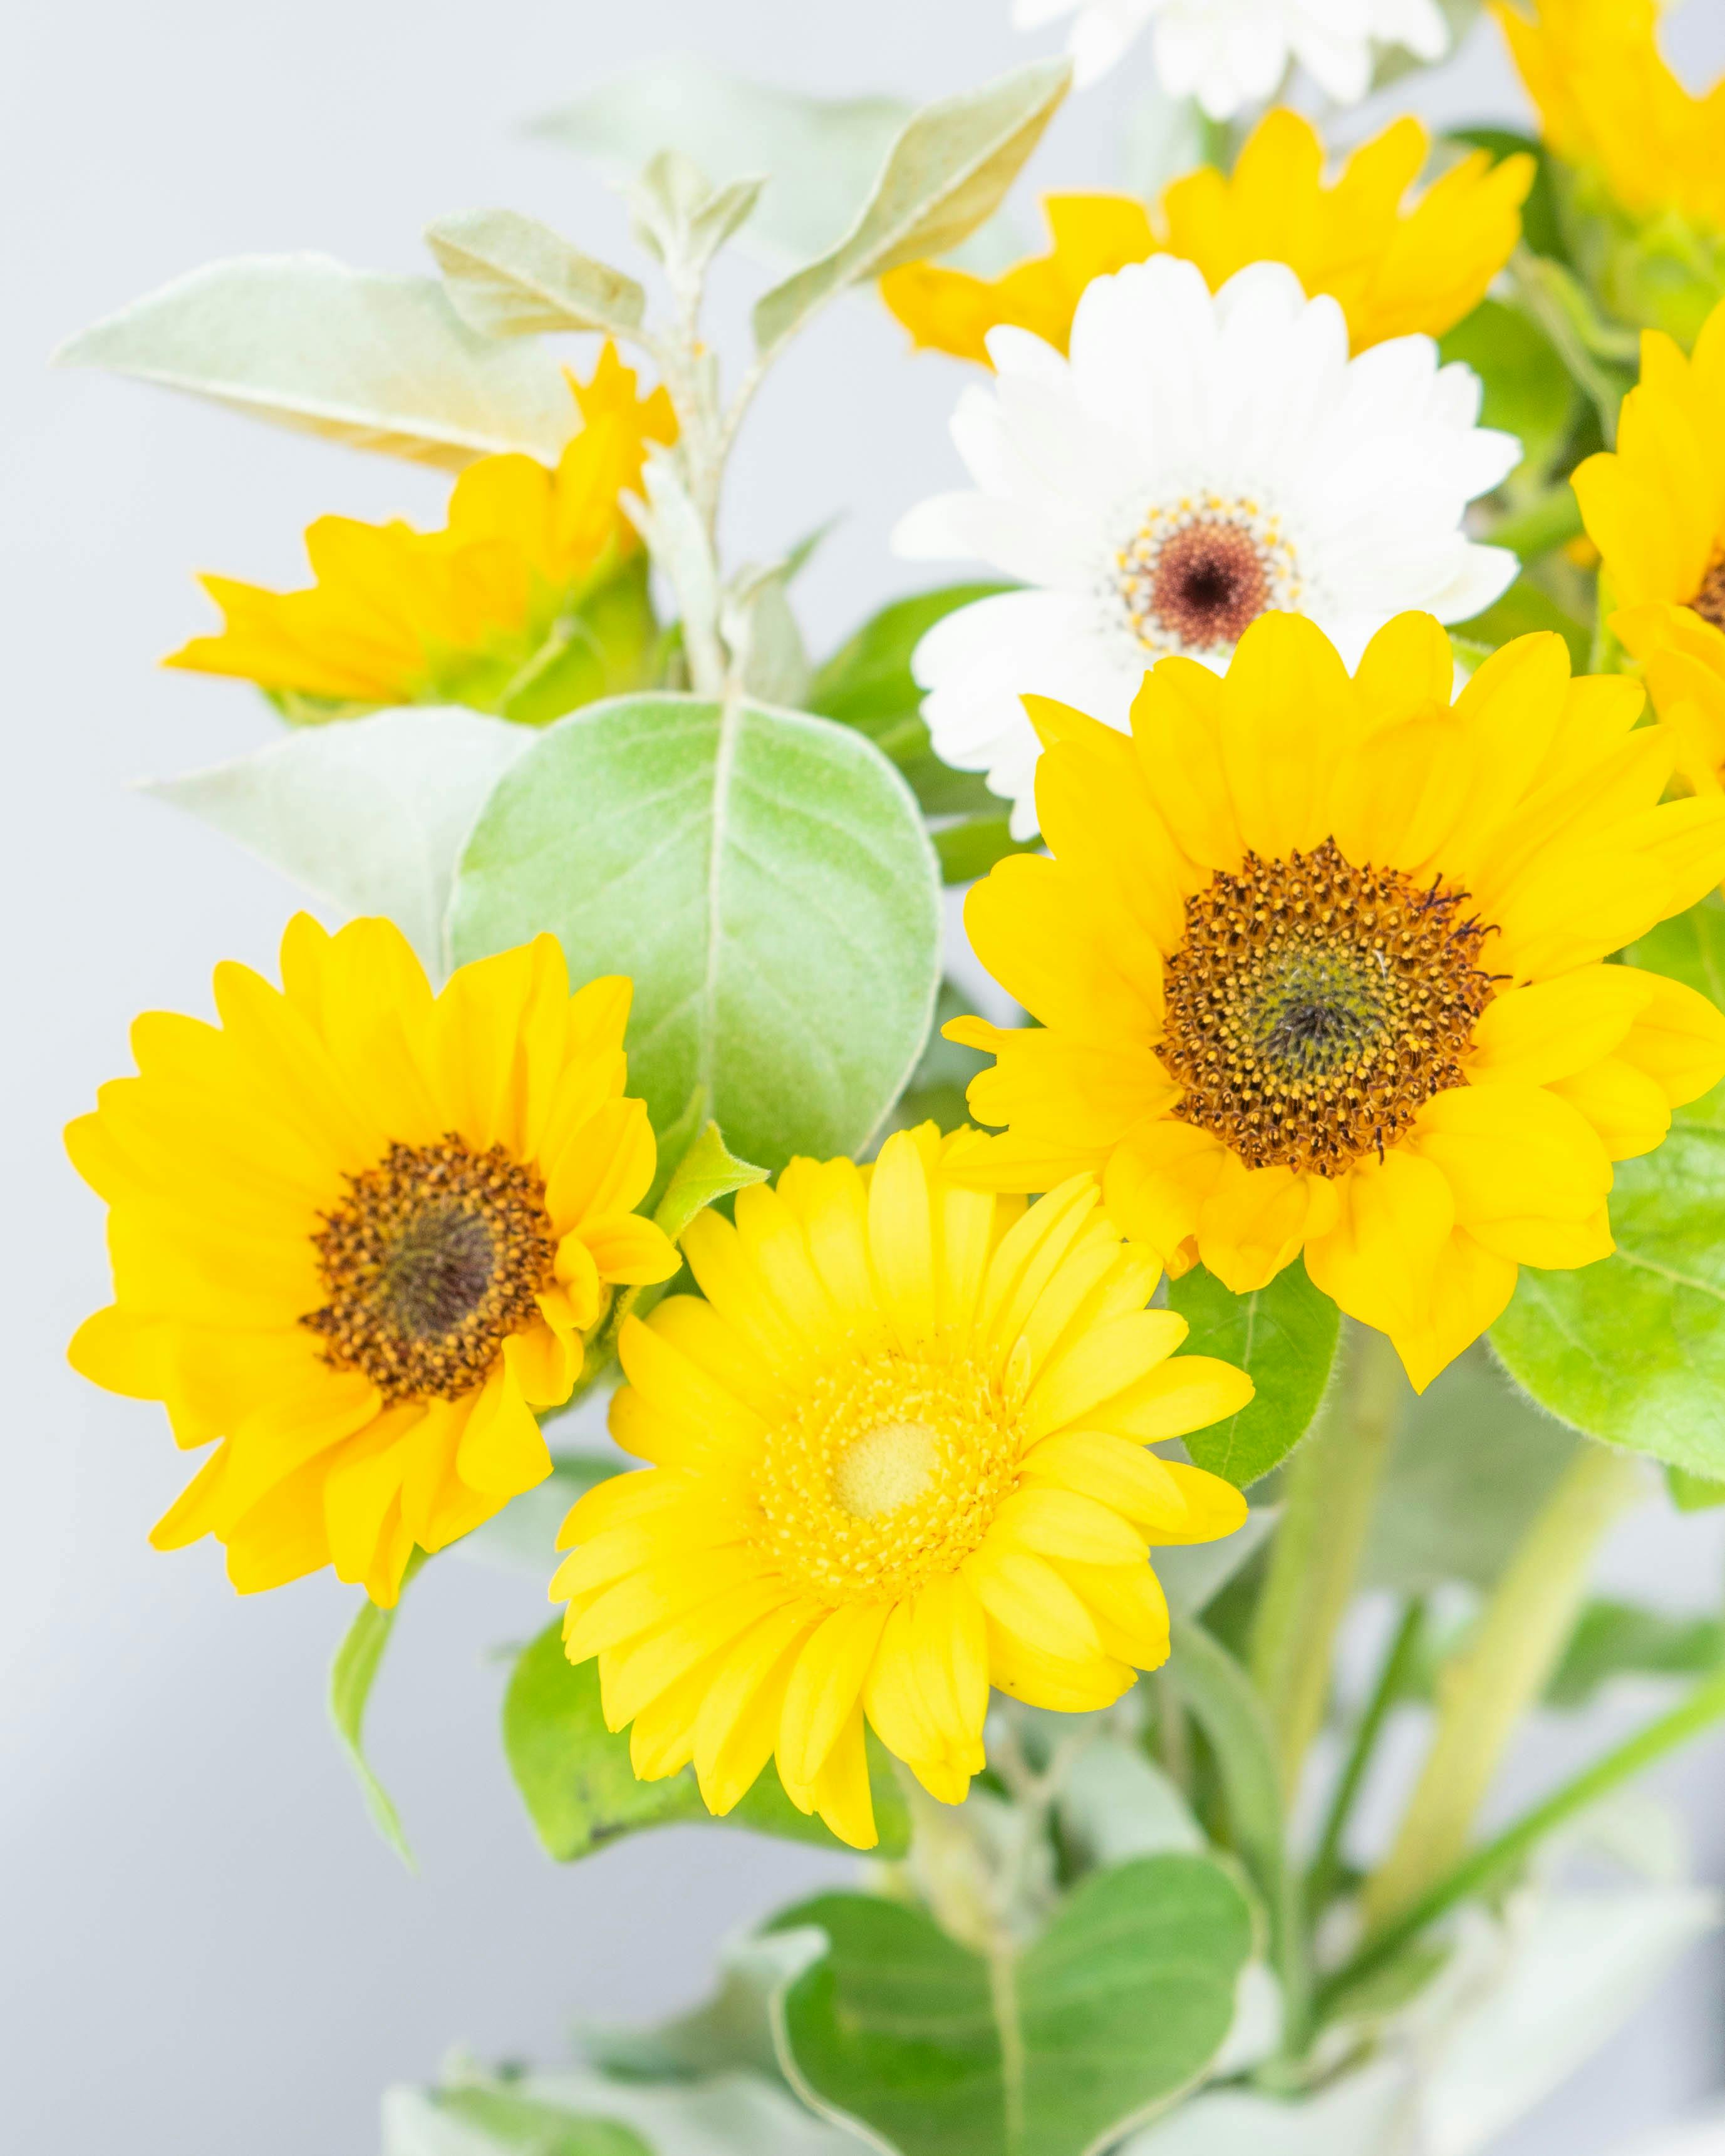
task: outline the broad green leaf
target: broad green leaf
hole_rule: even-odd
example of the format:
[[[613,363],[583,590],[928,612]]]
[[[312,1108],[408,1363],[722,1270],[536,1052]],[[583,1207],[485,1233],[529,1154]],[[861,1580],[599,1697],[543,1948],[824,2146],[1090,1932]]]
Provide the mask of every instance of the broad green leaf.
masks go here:
[[[454,470],[480,455],[519,450],[552,464],[579,422],[566,378],[551,352],[536,343],[486,338],[459,318],[438,280],[356,271],[325,255],[236,257],[187,274],[74,336],[55,354],[59,364],[96,366],[211,398],[278,424]]]
[[[1576,675],[1585,674],[1591,662],[1592,632],[1589,627],[1569,614],[1527,576],[1518,578],[1490,608],[1454,629],[1455,637],[1493,650],[1516,638],[1536,632],[1553,631],[1564,638]]]
[[[1708,1617],[1677,1618],[1615,1600],[1599,1599],[1586,1604],[1544,1695],[1547,1705],[1564,1710],[1587,1706],[1603,1685],[1619,1676],[1699,1676],[1710,1674],[1725,1665],[1725,1622]]]
[[[444,274],[446,289],[455,310],[472,328],[490,336],[506,337],[540,332],[593,331],[627,337],[639,331],[644,314],[645,293],[636,280],[581,252],[539,220],[508,209],[486,209],[439,219],[427,228],[425,239]]]
[[[631,2128],[614,2120],[574,2113],[523,2094],[507,2084],[497,2087],[459,2087],[437,2092],[433,2100],[439,2110],[463,2124],[478,2129],[497,2149],[521,2152],[521,2156],[655,2156],[648,2144]]]
[[[1039,140],[1070,82],[1069,63],[1034,62],[983,88],[928,105],[910,120],[890,150],[873,192],[850,231],[829,251],[763,295],[753,311],[756,341],[763,352],[776,350],[813,311],[841,290],[916,259],[946,254],[992,215]]]
[[[1518,1381],[1543,1405],[1579,1429],[1711,1481],[1725,1481],[1725,1086],[1675,1113],[1671,1134],[1652,1154],[1619,1164],[1609,1204],[1615,1254],[1575,1272],[1538,1272],[1523,1267],[1515,1298],[1491,1334],[1494,1346]],[[1677,978],[1720,1001],[1725,984],[1725,907],[1713,896],[1645,937],[1630,954],[1635,963]]]
[[[1196,1268],[1168,1285],[1168,1303],[1191,1327],[1186,1346],[1190,1352],[1218,1358],[1247,1371],[1257,1388],[1254,1399],[1236,1415],[1184,1440],[1192,1461],[1245,1489],[1275,1467],[1307,1433],[1323,1396],[1336,1353],[1340,1318],[1335,1305],[1310,1284],[1302,1263],[1287,1265],[1265,1289],[1235,1296],[1205,1270]]]
[[[1507,1378],[1482,1342],[1451,1363],[1418,1399],[1408,1402],[1388,1464],[1362,1568],[1364,1584],[1417,1595],[1457,1581],[1487,1590],[1495,1584],[1569,1463],[1577,1441],[1573,1431],[1553,1419]]]
[[[1710,1509],[1725,1504],[1725,1481],[1694,1475],[1679,1468],[1668,1466],[1666,1470],[1667,1489],[1675,1507],[1682,1512]]]
[[[371,1692],[394,1625],[398,1609],[382,1609],[367,1599],[363,1600],[331,1663],[328,1691],[328,1708],[333,1727],[358,1780],[367,1810],[379,1832],[411,1871],[415,1864],[395,1805],[370,1765],[363,1748],[363,1724]],[[399,1590],[403,1593],[424,1562],[424,1553],[416,1550],[410,1558]]]
[[[552,1475],[537,1485],[514,1498],[499,1512],[453,1544],[451,1553],[506,1570],[524,1573],[546,1582],[557,1568],[556,1537],[571,1507],[596,1483],[625,1470],[632,1464],[617,1451],[606,1454],[553,1453]]]
[[[1103,2148],[1193,2085],[1219,2050],[1233,2020],[1236,1984],[1253,1945],[1250,1910],[1230,1875],[1207,1856],[1164,1853],[1090,1875],[1030,1944],[988,1961],[947,1937],[922,1910],[878,1897],[829,1893],[782,1913],[771,1928],[819,1927],[827,1950],[787,1987],[778,2014],[782,2061],[794,2087],[830,2117],[856,2121],[901,2156],[1081,2156]]]
[[[464,710],[416,706],[293,732],[233,762],[145,784],[143,789],[222,830],[343,916],[382,915],[396,921],[436,980],[444,971],[444,923],[459,852],[497,780],[535,737],[521,726]]]
[[[788,266],[828,252],[851,226],[890,148],[914,110],[906,101],[891,98],[821,99],[731,77],[693,58],[674,58],[615,80],[534,123],[532,132],[581,154],[614,182],[628,182],[664,150],[679,150],[720,187],[763,171],[771,177],[743,234],[749,251],[773,264]]]
[[[450,911],[452,943],[458,961],[509,947],[544,929],[557,934],[575,978],[619,972],[634,979],[629,1078],[661,1130],[675,1122],[697,1088],[736,1154],[773,1169],[798,1152],[823,1158],[861,1147],[901,1093],[922,1051],[938,983],[940,915],[932,855],[910,795],[884,759],[855,733],[803,714],[670,696],[617,700],[577,712],[541,734],[493,792],[462,856]]]
[[[497,2156],[524,2144],[500,2138],[492,2127],[457,2116],[440,2101],[452,2095],[495,2093],[543,2110],[560,2124],[603,2119],[629,2128],[655,2156],[856,2156],[856,2142],[808,2112],[776,2083],[752,2074],[728,2073],[676,2085],[644,2083],[583,2068],[552,2073],[487,2072],[461,2059],[441,2090],[390,2089],[382,2105],[382,2156]]]
[[[506,1695],[503,1712],[504,1746],[511,1772],[544,1847],[558,1861],[573,1861],[624,1835],[672,1821],[710,1821],[691,1768],[657,1782],[638,1781],[632,1769],[628,1732],[612,1733],[604,1724],[596,1664],[570,1665],[562,1649],[561,1620],[554,1620],[520,1656]],[[835,1849],[844,1847],[817,1817],[805,1815],[792,1805],[771,1763],[727,1819],[716,1822]],[[909,1830],[902,1794],[884,1753],[870,1740],[871,1780],[881,1856],[903,1854]]]
[[[1522,444],[1523,459],[1517,475],[1517,484],[1544,475],[1569,435],[1579,408],[1580,394],[1550,338],[1526,313],[1488,297],[1439,341],[1442,361],[1466,362],[1480,377],[1484,388],[1479,424],[1514,434]]]

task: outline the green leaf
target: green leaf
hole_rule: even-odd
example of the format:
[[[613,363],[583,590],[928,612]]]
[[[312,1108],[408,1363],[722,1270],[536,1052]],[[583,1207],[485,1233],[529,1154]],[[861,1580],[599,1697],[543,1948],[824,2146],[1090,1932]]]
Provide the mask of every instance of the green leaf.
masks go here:
[[[1591,663],[1592,630],[1557,604],[1540,587],[1525,576],[1517,578],[1489,608],[1455,628],[1454,634],[1493,650],[1517,637],[1540,631],[1554,631],[1563,638],[1570,653],[1572,665],[1578,675],[1587,671]],[[1492,543],[1497,543],[1499,534],[1491,534]]]
[[[503,1736],[507,1762],[543,1846],[557,1861],[572,1861],[627,1834],[676,1821],[711,1821],[691,1769],[654,1783],[635,1779],[627,1732],[613,1733],[605,1727],[595,1662],[571,1666],[563,1651],[561,1620],[554,1620],[519,1656],[503,1702]],[[803,1815],[791,1804],[772,1764],[726,1819],[710,1823],[736,1826],[834,1849],[845,1847],[817,1817]],[[870,1739],[871,1782],[881,1856],[899,1856],[908,1847],[908,1826],[902,1794],[886,1756]]]
[[[1669,1137],[1652,1154],[1619,1164],[1610,1204],[1615,1254],[1575,1272],[1539,1272],[1523,1267],[1515,1297],[1491,1337],[1515,1378],[1543,1405],[1579,1429],[1711,1481],[1725,1481],[1725,1086],[1676,1111]],[[1629,954],[1634,963],[1681,980],[1719,1001],[1725,992],[1725,910],[1715,895],[1645,936]]]
[[[438,2108],[450,2117],[481,2132],[497,2148],[519,2152],[521,2156],[655,2156],[649,2146],[633,2129],[614,2120],[574,2114],[505,2087],[458,2087],[437,2092],[433,2098]]]
[[[1512,1383],[1484,1343],[1478,1343],[1448,1367],[1420,1398],[1408,1402],[1386,1468],[1362,1570],[1363,1584],[1418,1595],[1459,1580],[1486,1590],[1495,1584],[1574,1456],[1577,1439]]]
[[[1714,1618],[1676,1618],[1619,1601],[1601,1599],[1586,1604],[1545,1692],[1545,1704],[1561,1710],[1586,1707],[1606,1681],[1622,1675],[1701,1676],[1725,1666],[1725,1624]]]
[[[753,213],[767,179],[758,172],[716,187],[680,148],[666,147],[650,158],[639,175],[625,184],[637,235],[668,269],[674,290],[695,290],[713,255]]]
[[[426,229],[426,240],[442,271],[452,305],[471,328],[490,336],[505,337],[538,332],[598,331],[629,338],[639,331],[644,315],[645,291],[632,277],[582,253],[539,220],[508,209],[493,208],[439,219]]]
[[[619,562],[603,566],[568,597],[552,620],[542,643],[524,665],[517,665],[491,699],[501,715],[521,726],[542,726],[584,705],[656,685],[662,637],[651,597],[649,557],[638,549]],[[454,701],[480,701],[465,682]]]
[[[768,1171],[733,1157],[726,1147],[717,1124],[707,1122],[680,1158],[654,1215],[655,1223],[674,1243],[679,1241],[685,1227],[701,1212],[727,1195],[767,1179]]]
[[[1038,850],[1044,843],[1039,836],[1020,840],[1012,838],[1008,814],[1003,812],[980,816],[937,829],[933,835],[943,881],[950,885],[968,883],[986,874],[996,863],[1009,855]]]
[[[1442,361],[1466,362],[1481,378],[1484,391],[1479,424],[1517,435],[1523,448],[1522,477],[1543,475],[1569,435],[1579,408],[1580,394],[1551,338],[1523,311],[1487,297],[1439,341]]]
[[[737,1154],[772,1168],[799,1152],[823,1158],[862,1147],[901,1091],[922,1050],[938,982],[940,915],[932,855],[909,793],[883,758],[855,733],[803,714],[671,696],[624,699],[587,708],[542,732],[498,785],[480,815],[458,870],[449,919],[458,961],[509,947],[545,929],[558,935],[574,978],[624,973],[636,984],[629,1046],[631,1091],[645,1096],[657,1128],[675,1123],[697,1087]]]
[[[1668,1491],[1676,1507],[1681,1512],[1702,1511],[1725,1505],[1725,1481],[1701,1476],[1676,1467],[1667,1466],[1665,1471]]]
[[[367,1809],[377,1829],[411,1871],[416,1867],[395,1806],[370,1765],[363,1749],[363,1724],[371,1691],[395,1623],[397,1608],[382,1609],[364,1599],[333,1660],[329,1679],[328,1708],[332,1725],[358,1780]],[[400,1592],[403,1593],[426,1559],[424,1551],[413,1551],[403,1574]]]
[[[848,233],[829,252],[765,294],[753,310],[756,341],[763,353],[775,350],[819,306],[847,286],[878,277],[908,261],[947,253],[992,215],[1036,144],[1070,83],[1070,64],[1044,61],[1021,67],[982,90],[931,104],[909,121],[888,154],[872,193]]]
[[[1286,1266],[1265,1289],[1235,1296],[1208,1271],[1197,1267],[1168,1285],[1169,1305],[1192,1328],[1186,1344],[1190,1352],[1218,1358],[1247,1371],[1258,1389],[1251,1404],[1228,1420],[1191,1435],[1185,1440],[1192,1461],[1245,1489],[1270,1471],[1291,1451],[1310,1427],[1327,1384],[1340,1332],[1337,1306],[1311,1284],[1302,1263]]]
[[[295,732],[234,761],[144,784],[142,790],[214,826],[345,916],[383,914],[398,923],[435,980],[445,971],[443,926],[459,849],[500,777],[533,739],[525,729],[465,710],[414,707]]]
[[[699,59],[680,56],[616,79],[535,122],[532,132],[585,157],[613,181],[628,182],[660,151],[675,148],[721,186],[764,171],[771,177],[743,232],[747,250],[779,266],[803,263],[830,249],[852,225],[891,145],[913,113],[909,103],[892,98],[821,99],[730,77]]]
[[[827,1950],[785,1989],[778,2028],[785,2071],[805,2099],[840,2121],[856,2121],[902,2156],[1076,2156],[1103,2148],[1193,2085],[1219,2049],[1233,2020],[1235,1984],[1252,1948],[1251,1914],[1238,1886],[1208,1857],[1166,1853],[1090,1875],[1030,1944],[986,1960],[946,1936],[922,1911],[877,1897],[829,1893],[782,1913],[771,1928],[819,1927]]]
[[[922,1057],[881,1135],[933,1120],[944,1133],[957,1129],[968,1121],[966,1092],[971,1080],[989,1064],[986,1054],[944,1039],[944,1025],[972,1009],[972,999],[950,980],[943,980],[938,992],[932,1029]]]
[[[325,255],[236,257],[189,273],[74,336],[54,355],[59,364],[98,367],[212,398],[264,420],[455,470],[479,455],[518,450],[553,464],[579,419],[561,367],[541,345],[484,337],[459,316],[438,280],[357,272]]]
[[[1174,1619],[1168,1676],[1210,1743],[1225,1790],[1234,1840],[1279,1929],[1283,1924],[1290,1880],[1285,1861],[1283,1813],[1274,1743],[1260,1697],[1245,1670],[1203,1625],[1192,1620]]]

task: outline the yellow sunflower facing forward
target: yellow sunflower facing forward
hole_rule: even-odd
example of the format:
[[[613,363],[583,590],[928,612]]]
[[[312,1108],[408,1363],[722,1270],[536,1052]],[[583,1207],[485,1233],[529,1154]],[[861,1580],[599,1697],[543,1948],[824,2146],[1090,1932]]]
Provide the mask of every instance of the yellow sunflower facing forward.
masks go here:
[[[1571,680],[1566,646],[1553,634],[1523,637],[1488,659],[1453,704],[1450,645],[1430,616],[1403,614],[1375,636],[1352,678],[1320,630],[1297,616],[1267,614],[1245,633],[1224,679],[1186,658],[1165,659],[1146,678],[1129,735],[1031,699],[1045,742],[1036,797],[1052,858],[1009,858],[972,891],[965,917],[976,955],[1043,1024],[1018,1032],[963,1019],[947,1034],[998,1057],[970,1087],[972,1113],[1004,1134],[966,1140],[953,1168],[999,1189],[1045,1189],[1079,1170],[1099,1172],[1116,1222],[1178,1270],[1199,1260],[1233,1291],[1255,1290],[1302,1252],[1312,1281],[1352,1316],[1388,1333],[1420,1388],[1502,1312],[1522,1265],[1572,1268],[1609,1254],[1611,1163],[1659,1144],[1671,1110],[1725,1075],[1725,1017],[1691,988],[1604,959],[1697,899],[1725,871],[1725,797],[1661,803],[1677,749],[1668,727],[1636,727],[1642,691],[1622,676]]]
[[[1704,325],[1691,359],[1662,331],[1643,332],[1640,382],[1624,399],[1616,451],[1595,454],[1576,469],[1573,480],[1589,535],[1599,550],[1605,586],[1620,605],[1609,624],[1642,665],[1654,705],[1678,740],[1680,773],[1692,791],[1717,796],[1725,784],[1725,303],[1720,304]]]
[[[1213,292],[1249,263],[1272,259],[1292,267],[1308,297],[1327,293],[1343,306],[1353,352],[1406,333],[1442,334],[1476,306],[1514,248],[1520,232],[1519,208],[1533,181],[1533,161],[1518,154],[1494,165],[1485,151],[1469,152],[1409,206],[1406,198],[1428,159],[1430,139],[1418,121],[1404,116],[1354,152],[1332,184],[1325,185],[1323,144],[1309,121],[1281,107],[1268,113],[1243,147],[1231,177],[1204,166],[1171,184],[1152,208],[1132,196],[1074,193],[1045,198],[1054,248],[990,281],[927,262],[907,265],[882,280],[882,295],[918,345],[987,363],[986,333],[1004,324],[1025,328],[1065,352],[1078,300],[1092,280],[1163,252],[1195,262]]]
[[[423,533],[398,520],[376,525],[337,516],[318,519],[305,535],[315,584],[285,593],[213,575],[200,580],[226,617],[221,634],[193,639],[167,660],[171,666],[249,680],[270,690],[342,703],[381,706],[445,700],[492,709],[503,701],[586,580],[603,577],[639,547],[620,497],[639,485],[649,444],[675,439],[675,418],[664,388],[640,398],[634,376],[608,343],[589,384],[569,382],[583,422],[552,469],[521,453],[484,457],[468,465],[455,480],[444,527]]]
[[[1092,1175],[1077,1175],[1032,1207],[955,1184],[947,1170],[953,1144],[931,1125],[891,1138],[875,1167],[796,1160],[772,1188],[739,1193],[734,1226],[707,1214],[685,1232],[683,1248],[705,1299],[678,1295],[623,1328],[619,1347],[629,1383],[612,1404],[614,1436],[651,1467],[603,1483],[574,1506],[559,1542],[576,1548],[555,1578],[571,1661],[597,1657],[606,1718],[614,1730],[631,1723],[634,1771],[656,1779],[694,1762],[706,1804],[726,1813],[773,1758],[791,1799],[856,1847],[875,1840],[865,1754],[865,1722],[937,1798],[957,1803],[981,1766],[988,1686],[1044,1707],[1078,1712],[1106,1707],[1168,1653],[1168,1614],[1146,1546],[1210,1541],[1241,1523],[1245,1502],[1226,1481],[1145,1449],[1238,1411],[1253,1391],[1243,1372],[1205,1357],[1174,1357],[1187,1327],[1173,1312],[1145,1309],[1161,1269],[1107,1221]]]
[[[383,1606],[393,1604],[411,1551],[441,1549],[551,1471],[532,1409],[567,1401],[614,1285],[665,1280],[679,1262],[663,1232],[634,1213],[654,1178],[655,1143],[642,1103],[624,1097],[627,980],[599,979],[571,997],[559,947],[549,937],[460,969],[435,998],[402,934],[383,920],[357,921],[331,937],[302,914],[284,935],[281,990],[239,964],[217,969],[218,1025],[162,1012],[140,1018],[131,1036],[140,1075],[111,1082],[67,1134],[74,1163],[108,1204],[116,1301],[83,1325],[69,1350],[74,1368],[110,1390],[164,1402],[179,1444],[218,1448],[152,1533],[164,1549],[213,1534],[227,1547],[229,1578],[242,1592],[270,1588],[328,1564]]]

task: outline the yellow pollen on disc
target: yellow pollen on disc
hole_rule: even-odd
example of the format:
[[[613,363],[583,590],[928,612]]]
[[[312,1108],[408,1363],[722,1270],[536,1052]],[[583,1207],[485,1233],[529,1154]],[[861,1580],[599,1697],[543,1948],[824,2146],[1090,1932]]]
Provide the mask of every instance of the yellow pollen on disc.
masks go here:
[[[924,1494],[934,1480],[939,1467],[939,1441],[937,1434],[921,1423],[897,1422],[881,1425],[859,1439],[835,1463],[832,1493],[839,1509],[855,1518],[868,1519],[892,1512]]]
[[[981,1363],[936,1343],[916,1353],[861,1340],[800,1384],[767,1436],[752,1480],[760,1520],[754,1540],[762,1559],[806,1593],[829,1604],[896,1599],[959,1565],[982,1543],[1001,1502],[1016,1484],[1021,1435],[1018,1416],[999,1383]]]

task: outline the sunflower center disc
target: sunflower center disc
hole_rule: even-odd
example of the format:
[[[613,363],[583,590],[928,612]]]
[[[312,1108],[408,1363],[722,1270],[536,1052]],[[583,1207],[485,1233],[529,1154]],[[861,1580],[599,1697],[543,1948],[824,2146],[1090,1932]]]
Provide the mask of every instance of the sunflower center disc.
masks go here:
[[[1435,882],[1423,890],[1399,871],[1353,867],[1329,840],[1309,854],[1267,860],[1249,852],[1238,875],[1218,874],[1186,903],[1186,935],[1167,967],[1163,1063],[1186,1091],[1173,1114],[1219,1137],[1253,1168],[1280,1165],[1330,1176],[1395,1142],[1433,1096],[1465,1082],[1460,1060],[1494,984],[1476,963],[1487,927],[1459,913],[1466,895]]]
[[[1019,1447],[1016,1419],[985,1369],[962,1356],[861,1348],[800,1382],[766,1440],[754,1474],[754,1495],[762,1517],[757,1541],[762,1558],[807,1592],[831,1604],[896,1598],[957,1566],[981,1543],[1003,1498],[1013,1486]]]
[[[300,1322],[324,1337],[326,1360],[370,1378],[388,1401],[459,1397],[485,1381],[506,1337],[520,1330],[536,1315],[536,1294],[552,1280],[557,1240],[545,1209],[543,1182],[497,1146],[478,1156],[453,1133],[429,1147],[394,1145],[380,1166],[349,1178],[349,1199],[321,1217],[325,1225],[311,1237],[328,1301]]]
[[[1710,564],[1698,589],[1689,603],[1692,608],[1713,626],[1725,631],[1725,552],[1722,552]]]

